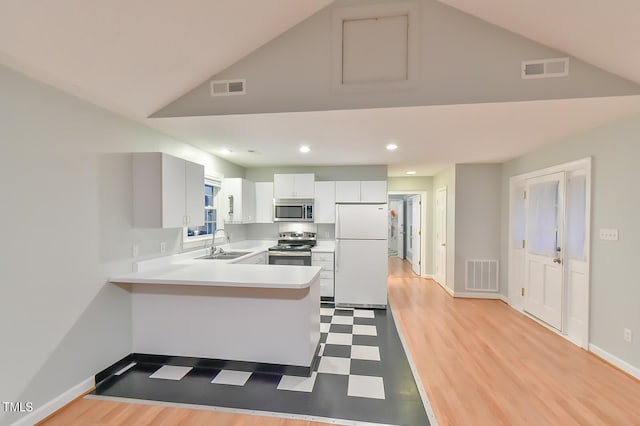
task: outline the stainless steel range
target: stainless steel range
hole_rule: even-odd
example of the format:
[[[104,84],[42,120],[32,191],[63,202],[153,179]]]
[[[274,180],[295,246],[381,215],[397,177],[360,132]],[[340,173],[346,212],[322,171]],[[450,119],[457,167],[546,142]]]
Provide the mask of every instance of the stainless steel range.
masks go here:
[[[279,235],[278,245],[269,248],[269,264],[274,265],[290,265],[311,266],[311,248],[316,245],[316,232],[281,232]]]

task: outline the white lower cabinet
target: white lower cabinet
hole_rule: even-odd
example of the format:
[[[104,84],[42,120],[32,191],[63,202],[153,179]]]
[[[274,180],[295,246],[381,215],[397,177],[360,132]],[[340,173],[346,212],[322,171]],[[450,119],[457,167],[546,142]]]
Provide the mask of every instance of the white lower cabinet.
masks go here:
[[[334,297],[334,252],[312,252],[312,266],[317,266],[321,267],[320,278],[320,297]]]
[[[268,263],[267,260],[267,252],[262,252],[257,254],[241,260],[235,263],[238,264],[259,264],[263,265]]]

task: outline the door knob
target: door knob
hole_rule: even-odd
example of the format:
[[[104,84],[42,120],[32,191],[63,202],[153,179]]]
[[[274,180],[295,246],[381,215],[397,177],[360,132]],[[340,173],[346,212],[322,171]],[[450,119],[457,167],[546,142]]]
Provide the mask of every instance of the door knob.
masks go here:
[[[553,261],[554,263],[561,264],[561,258],[554,258]]]

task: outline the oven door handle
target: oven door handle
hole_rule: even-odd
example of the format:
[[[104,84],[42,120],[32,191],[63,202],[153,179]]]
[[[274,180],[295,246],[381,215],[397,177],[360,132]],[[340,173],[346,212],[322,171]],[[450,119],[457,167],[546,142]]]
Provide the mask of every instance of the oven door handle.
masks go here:
[[[310,257],[312,252],[308,251],[302,252],[286,251],[269,251],[269,255],[288,257]]]

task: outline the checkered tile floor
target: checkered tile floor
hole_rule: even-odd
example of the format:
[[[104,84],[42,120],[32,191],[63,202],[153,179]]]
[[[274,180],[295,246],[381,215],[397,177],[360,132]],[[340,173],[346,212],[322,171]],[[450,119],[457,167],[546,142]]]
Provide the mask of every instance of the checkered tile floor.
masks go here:
[[[346,395],[354,397],[385,399],[384,382],[380,369],[367,367],[368,362],[381,363],[380,348],[370,339],[363,341],[363,336],[377,336],[377,327],[375,323],[375,310],[345,309],[336,309],[324,306],[321,310],[321,337],[320,362],[317,369],[317,374],[332,374],[348,376],[347,389]],[[357,374],[353,372],[368,372],[372,375]]]
[[[428,425],[428,420],[395,328],[391,314],[382,310],[350,309],[335,309],[327,304],[321,308],[321,323],[320,358],[317,368],[310,377],[266,374],[257,372],[157,364],[133,363],[119,371],[112,377],[98,385],[93,394],[99,395],[267,411],[389,424]]]

